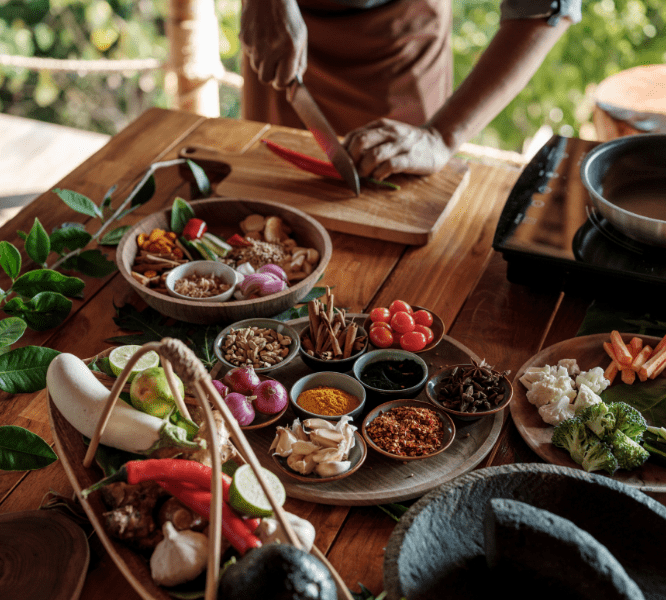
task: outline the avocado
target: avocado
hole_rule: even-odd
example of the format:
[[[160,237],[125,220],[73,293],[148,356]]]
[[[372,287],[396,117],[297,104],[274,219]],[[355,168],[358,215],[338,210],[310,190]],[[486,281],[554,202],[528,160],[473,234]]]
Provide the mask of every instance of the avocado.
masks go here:
[[[245,600],[337,600],[337,591],[335,583],[329,571],[321,561],[307,552],[288,544],[278,543],[270,543],[250,551],[241,559],[227,568],[222,575],[218,591],[218,600],[228,600],[232,598],[241,598]]]

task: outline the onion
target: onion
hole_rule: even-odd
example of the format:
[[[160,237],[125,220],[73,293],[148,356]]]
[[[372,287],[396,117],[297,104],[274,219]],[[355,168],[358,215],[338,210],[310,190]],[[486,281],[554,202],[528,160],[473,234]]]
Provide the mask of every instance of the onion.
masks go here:
[[[249,394],[254,395],[254,389],[258,386],[261,381],[258,374],[255,371],[253,365],[244,365],[246,366],[235,367],[229,370],[224,376],[222,380],[233,392],[237,392],[243,394]]]
[[[261,297],[277,293],[283,291],[287,286],[286,282],[271,273],[253,273],[245,276],[239,287],[242,294],[246,297],[257,295]]]
[[[212,380],[212,383],[222,398],[224,398],[230,391],[229,387],[219,380]]]
[[[275,414],[279,412],[287,405],[288,399],[288,395],[284,386],[279,382],[273,379],[269,379],[262,382],[255,388],[254,393],[256,397],[254,403],[256,407],[260,412],[270,414]]]
[[[241,427],[250,425],[253,421],[255,417],[255,412],[250,399],[241,393],[231,392],[224,399],[232,414]]]
[[[270,263],[262,266],[257,269],[256,273],[268,273],[274,275],[285,282],[288,282],[288,277],[286,273],[283,268],[275,264]]]

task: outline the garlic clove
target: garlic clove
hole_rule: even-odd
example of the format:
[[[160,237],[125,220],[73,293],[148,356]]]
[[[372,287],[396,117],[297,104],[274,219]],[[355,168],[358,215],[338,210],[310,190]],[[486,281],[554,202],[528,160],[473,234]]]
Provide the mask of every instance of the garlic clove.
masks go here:
[[[303,424],[304,427],[310,430],[319,429],[335,429],[335,425],[329,421],[323,419],[315,418],[311,418],[304,421]]]
[[[315,470],[318,475],[322,477],[329,477],[341,474],[349,470],[351,466],[351,461],[335,461],[333,462],[323,462],[318,464]]]
[[[315,452],[320,449],[320,446],[310,441],[297,440],[293,443],[292,448],[293,452],[298,454],[307,455]]]
[[[307,475],[313,472],[317,463],[314,462],[311,455],[303,455],[292,453],[287,459],[287,465],[293,470],[303,475]]]
[[[344,439],[343,434],[338,431],[323,429],[318,429],[311,432],[310,437],[311,441],[324,447],[337,447]]]
[[[341,449],[337,448],[323,448],[312,454],[312,458],[316,463],[329,462],[336,462],[342,460],[344,457],[344,453]]]
[[[283,427],[279,426],[277,428],[276,435],[269,449],[269,452],[275,450],[274,454],[276,454],[282,457],[287,457],[292,453],[294,444],[297,440],[296,436],[289,430]]]

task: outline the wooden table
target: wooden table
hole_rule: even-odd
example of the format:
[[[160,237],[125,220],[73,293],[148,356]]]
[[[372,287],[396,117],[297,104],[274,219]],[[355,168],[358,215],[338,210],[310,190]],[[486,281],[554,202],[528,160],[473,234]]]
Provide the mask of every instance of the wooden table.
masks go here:
[[[448,334],[497,367],[514,372],[543,346],[575,336],[590,299],[537,291],[507,281],[505,260],[491,249],[496,223],[509,192],[521,170],[515,166],[469,160],[471,175],[463,196],[430,243],[424,246],[409,246],[332,232],[333,256],[321,283],[336,287],[336,305],[347,307],[350,312],[365,312],[374,305],[386,305],[396,297],[433,309],[444,319]],[[204,144],[243,154],[270,128],[260,123],[204,118],[184,112],[150,109],[56,186],[74,190],[99,201],[113,184],[117,184],[116,198],[128,194],[152,162],[176,158],[180,148],[187,144]],[[321,505],[289,499],[286,508],[309,519],[317,529],[316,545],[325,553],[352,591],[360,591],[359,582],[376,594],[383,590],[382,571],[384,548],[396,522],[375,506],[354,507]],[[20,344],[42,345],[87,358],[109,347],[103,340],[122,333],[113,322],[114,306],[139,301],[118,273],[103,279],[86,278],[85,298],[75,301],[71,316],[56,330],[26,333]],[[46,468],[28,473],[0,472],[0,513],[37,509],[50,489],[69,497],[73,490],[59,461]],[[23,426],[52,442],[45,391],[32,394],[0,395],[0,423]],[[82,598],[138,598],[93,535],[91,542],[93,555]],[[48,231],[74,216],[50,191],[26,208],[0,230],[0,238],[23,248],[16,230],[28,231],[37,216]],[[189,199],[190,188],[173,167],[156,172],[157,192],[151,201],[125,219],[130,224],[170,204],[176,195]],[[480,467],[540,460],[522,440],[508,417],[499,439]],[[6,289],[7,281],[0,281],[0,287]]]

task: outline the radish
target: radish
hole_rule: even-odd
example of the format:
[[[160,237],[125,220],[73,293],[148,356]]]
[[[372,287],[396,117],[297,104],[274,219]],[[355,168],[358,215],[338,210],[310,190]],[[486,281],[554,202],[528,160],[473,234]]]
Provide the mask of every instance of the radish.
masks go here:
[[[82,360],[70,353],[63,353],[56,356],[51,362],[47,371],[46,380],[48,392],[55,405],[69,423],[84,436],[92,437],[110,394],[109,390],[98,380]],[[187,440],[187,431],[167,421],[144,413],[119,399],[115,404],[101,438],[100,443],[115,448],[135,453],[148,454],[159,448],[172,446],[196,449],[198,444]]]

